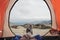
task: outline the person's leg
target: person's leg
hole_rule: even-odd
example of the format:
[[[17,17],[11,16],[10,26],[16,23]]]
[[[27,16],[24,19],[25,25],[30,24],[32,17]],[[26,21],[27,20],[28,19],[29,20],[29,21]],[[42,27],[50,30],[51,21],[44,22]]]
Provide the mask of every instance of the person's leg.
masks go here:
[[[33,29],[31,29],[31,32],[33,36]]]

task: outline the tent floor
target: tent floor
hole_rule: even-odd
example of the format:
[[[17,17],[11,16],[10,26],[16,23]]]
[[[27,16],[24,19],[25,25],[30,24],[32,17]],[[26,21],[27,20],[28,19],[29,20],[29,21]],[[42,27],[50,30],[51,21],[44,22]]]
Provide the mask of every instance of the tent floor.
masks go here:
[[[60,40],[60,36],[43,36],[44,39],[42,40]],[[7,38],[0,38],[0,40],[12,40],[13,37],[9,37]]]

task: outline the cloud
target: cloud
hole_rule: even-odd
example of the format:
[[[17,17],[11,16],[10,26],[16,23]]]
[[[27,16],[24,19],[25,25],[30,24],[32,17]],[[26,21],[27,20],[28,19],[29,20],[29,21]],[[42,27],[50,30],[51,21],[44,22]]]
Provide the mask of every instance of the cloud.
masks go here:
[[[46,4],[43,0],[22,0],[24,1],[20,0],[19,0],[15,5],[12,10],[10,16],[10,21],[15,20],[13,21],[18,20],[16,21],[21,20],[40,20],[45,19],[50,20],[51,19],[49,10]]]

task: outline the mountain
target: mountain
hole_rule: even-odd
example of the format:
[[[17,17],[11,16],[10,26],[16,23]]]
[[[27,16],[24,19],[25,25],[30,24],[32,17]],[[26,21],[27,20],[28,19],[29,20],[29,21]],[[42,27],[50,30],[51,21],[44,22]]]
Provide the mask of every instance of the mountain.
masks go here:
[[[22,21],[10,22],[10,26],[16,25],[20,25],[29,24],[47,24],[51,23],[51,20],[37,20],[33,21]]]
[[[35,21],[29,23],[36,24],[46,24],[51,23],[51,20],[44,20],[40,21]]]

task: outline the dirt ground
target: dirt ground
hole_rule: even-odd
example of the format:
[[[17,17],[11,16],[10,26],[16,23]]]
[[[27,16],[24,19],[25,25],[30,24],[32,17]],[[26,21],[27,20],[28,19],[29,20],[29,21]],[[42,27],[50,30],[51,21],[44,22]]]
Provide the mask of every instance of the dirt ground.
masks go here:
[[[11,28],[12,31],[17,35],[21,35],[21,36],[25,34],[26,34],[26,28],[22,27],[23,26],[18,26],[18,28],[16,30],[15,28]],[[38,34],[42,36],[43,35],[47,33],[50,29],[38,29],[34,28],[32,29],[33,31],[33,36]]]

